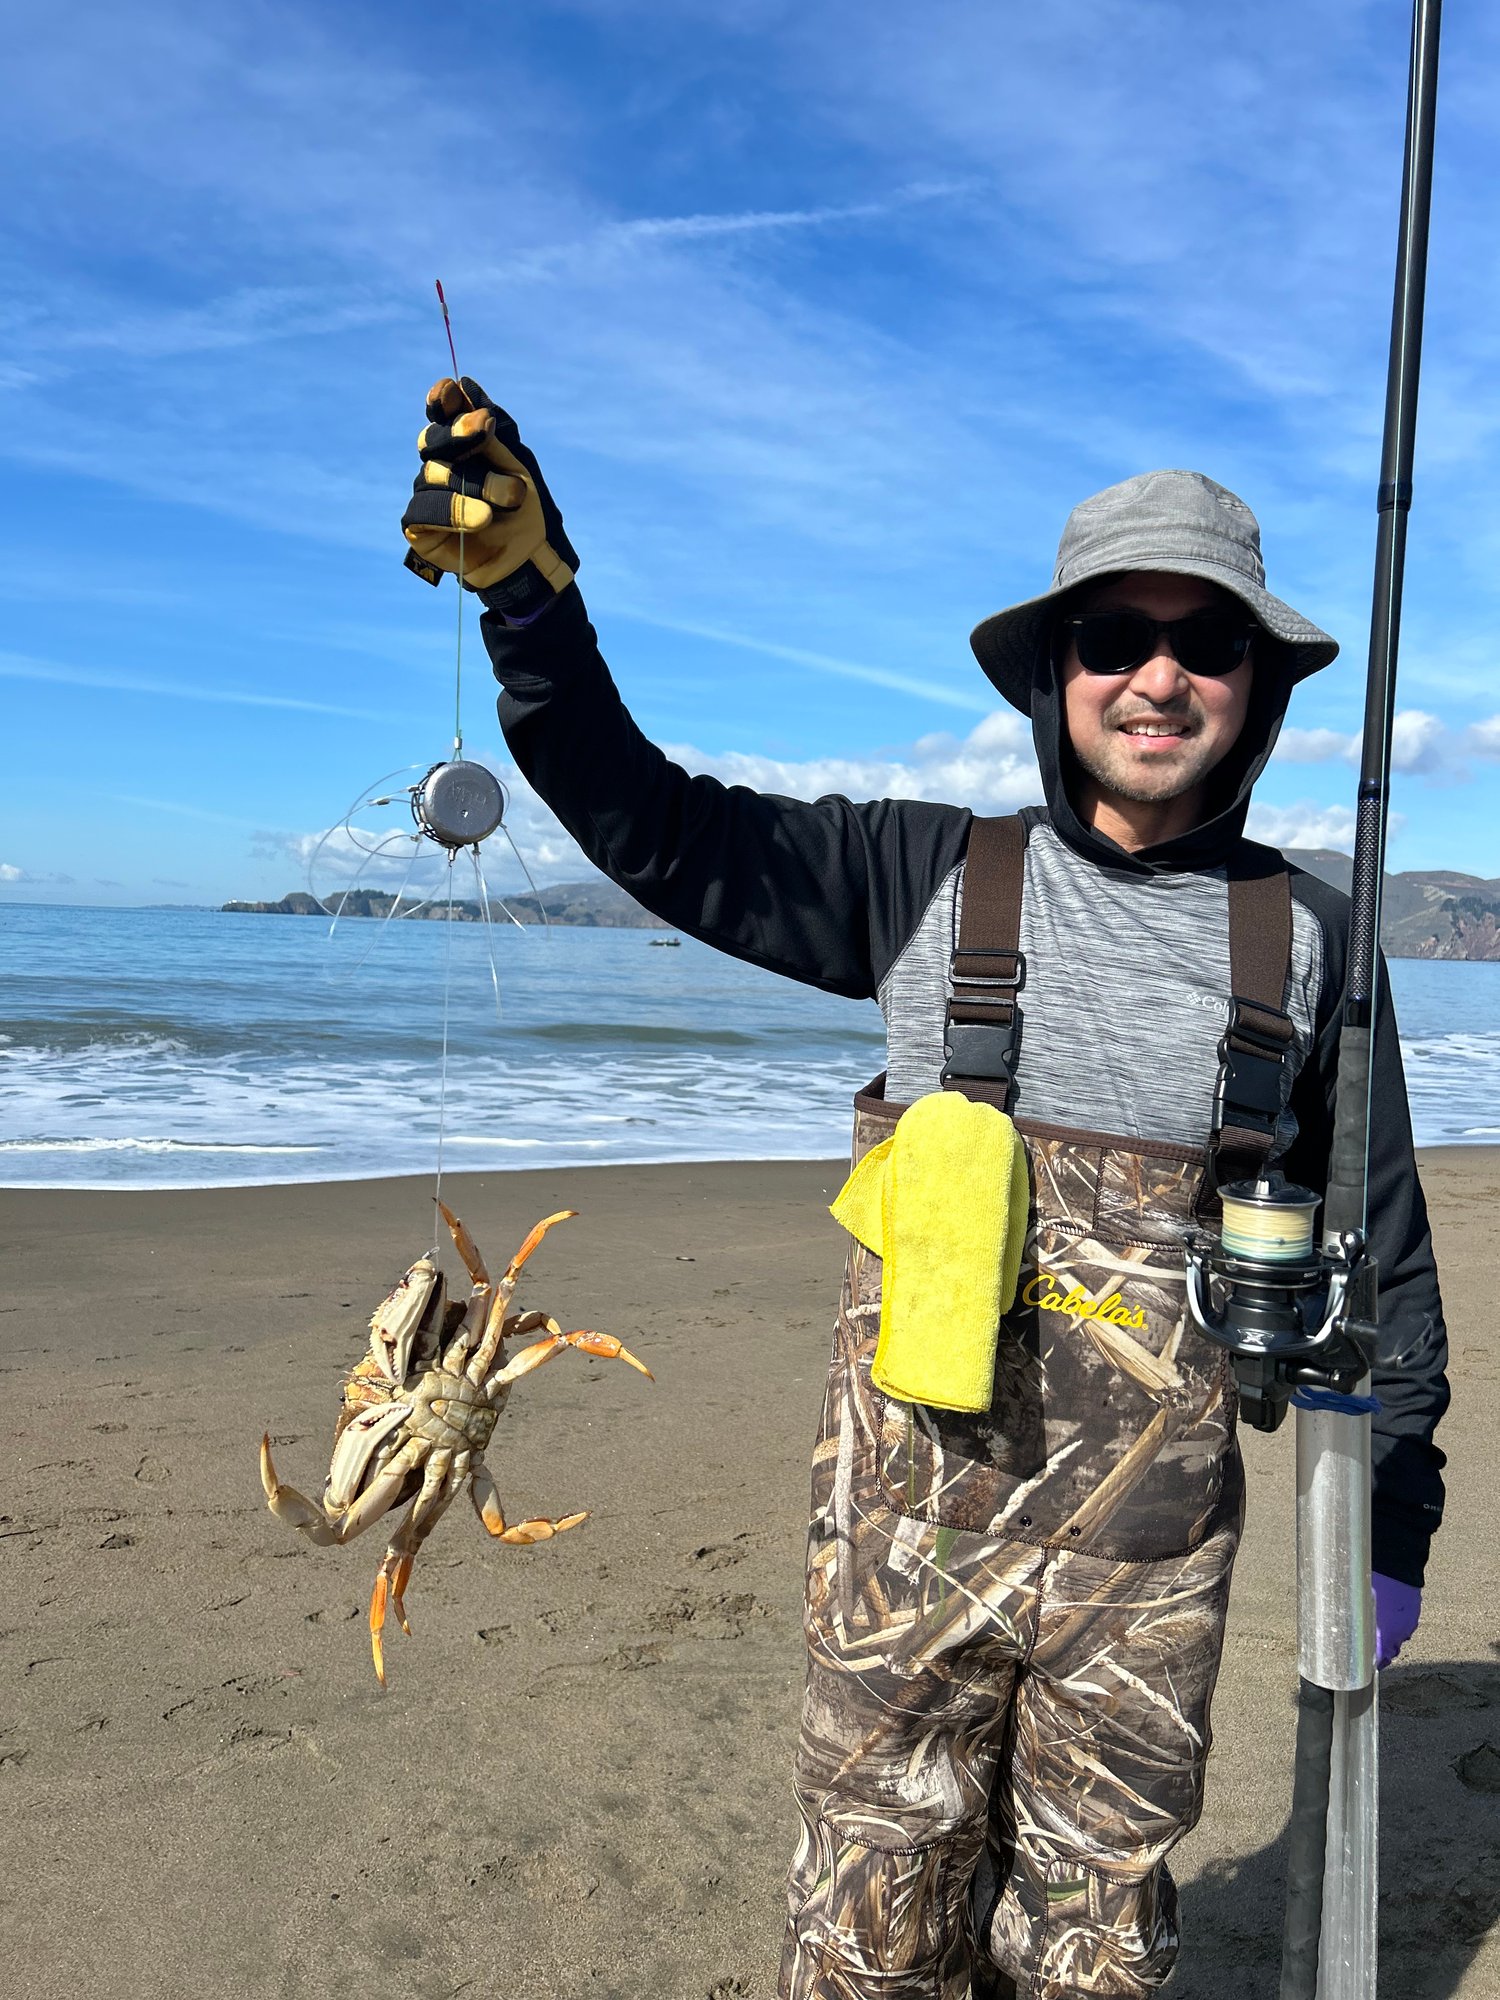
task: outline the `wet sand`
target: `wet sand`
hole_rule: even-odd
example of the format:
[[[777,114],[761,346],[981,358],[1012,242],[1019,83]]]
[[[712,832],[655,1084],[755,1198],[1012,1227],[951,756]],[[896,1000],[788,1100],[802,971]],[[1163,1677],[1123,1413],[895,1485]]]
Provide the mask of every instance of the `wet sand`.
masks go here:
[[[5,1990],[32,2000],[161,1996],[504,1996],[504,2000],[770,2000],[794,1817],[788,1779],[802,1672],[799,1619],[807,1472],[843,1243],[824,1210],[842,1175],[836,1164],[729,1164],[454,1177],[447,1191],[495,1259],[551,1208],[580,1206],[530,1265],[520,1301],[621,1336],[659,1378],[567,1354],[518,1388],[488,1453],[509,1516],[592,1509],[582,1529],[533,1550],[491,1545],[465,1504],[442,1522],[417,1565],[409,1601],[415,1637],[390,1632],[388,1694],[374,1682],[364,1622],[380,1531],[344,1549],[313,1550],[267,1513],[255,1451],[269,1429],[285,1479],[320,1491],[338,1383],[381,1291],[430,1238],[430,1185],[413,1181],[148,1195],[0,1192],[0,1366],[8,1437],[0,1516],[0,1951]],[[1383,1995],[1500,2000],[1500,1540],[1493,1525],[1500,1409],[1493,1302],[1500,1279],[1500,1149],[1450,1149],[1424,1155],[1454,1352],[1448,1520],[1435,1548],[1422,1631],[1384,1683]],[[1177,1859],[1187,1941],[1172,1993],[1199,1999],[1274,1995],[1295,1682],[1291,1425],[1274,1439],[1248,1438],[1251,1505],[1218,1701],[1208,1813]]]

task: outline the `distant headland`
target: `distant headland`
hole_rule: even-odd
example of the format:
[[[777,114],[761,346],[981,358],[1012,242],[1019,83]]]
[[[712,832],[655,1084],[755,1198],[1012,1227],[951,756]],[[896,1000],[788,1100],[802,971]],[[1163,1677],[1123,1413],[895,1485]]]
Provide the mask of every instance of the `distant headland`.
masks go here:
[[[503,922],[507,911],[522,923],[595,928],[670,928],[612,883],[602,878],[595,881],[567,882],[542,888],[538,894],[506,892],[502,903],[491,895],[491,911],[495,919]],[[222,906],[224,912],[307,916],[417,920],[448,920],[449,906],[446,897],[431,902],[409,896],[400,902],[389,892],[357,888],[342,899],[335,893],[322,902],[307,892],[293,892],[275,902],[230,901]],[[454,900],[451,911],[453,921],[473,923],[483,920],[479,902]]]
[[[1382,908],[1382,944],[1390,957],[1438,960],[1500,961],[1500,879],[1487,879],[1454,871],[1418,871],[1385,875]],[[1286,859],[1348,894],[1352,875],[1352,858],[1335,850],[1286,850]]]
[[[1500,962],[1500,881],[1451,871],[1410,871],[1385,877],[1382,939],[1391,957]],[[615,885],[602,878],[552,885],[534,894],[505,895],[505,906],[521,923],[598,928],[669,928]],[[388,892],[361,889],[351,892],[342,904],[330,897],[327,908],[306,892],[294,892],[276,902],[230,901],[224,911],[244,913],[385,918],[392,915],[395,898]],[[1353,869],[1350,857],[1333,850],[1288,850],[1287,860],[1347,893]],[[446,901],[420,904],[410,897],[393,913],[404,919],[445,920],[449,913]],[[483,914],[477,901],[453,902],[453,921],[478,922]]]

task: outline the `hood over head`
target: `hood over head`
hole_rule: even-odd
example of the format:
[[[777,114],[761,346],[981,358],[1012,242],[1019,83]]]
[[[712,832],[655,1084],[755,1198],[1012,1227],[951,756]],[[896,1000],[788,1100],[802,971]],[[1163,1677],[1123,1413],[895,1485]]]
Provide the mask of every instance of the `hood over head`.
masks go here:
[[[1057,829],[1070,843],[1108,865],[1146,873],[1208,867],[1221,863],[1242,834],[1251,791],[1274,747],[1295,682],[1331,663],[1339,648],[1330,636],[1266,589],[1258,522],[1244,501],[1198,472],[1160,471],[1136,476],[1079,503],[1064,526],[1051,590],[982,621],[971,636],[974,651],[988,677],[1012,705],[1030,716],[1049,809]],[[1086,583],[1128,571],[1155,571],[1200,577],[1235,596],[1250,610],[1258,625],[1249,711],[1240,738],[1208,780],[1209,816],[1189,833],[1133,855],[1083,824],[1072,802],[1071,787],[1078,768],[1066,739],[1060,694],[1052,663],[1051,632],[1067,599]]]

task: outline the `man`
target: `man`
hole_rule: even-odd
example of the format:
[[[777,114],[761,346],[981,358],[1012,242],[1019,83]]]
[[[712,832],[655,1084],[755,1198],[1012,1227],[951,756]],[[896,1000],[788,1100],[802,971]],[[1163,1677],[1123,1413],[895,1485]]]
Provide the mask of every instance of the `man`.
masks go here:
[[[1167,1851],[1196,1822],[1243,1490],[1226,1357],[1185,1327],[1182,1241],[1224,1184],[1272,1163],[1316,1191],[1326,1183],[1347,923],[1347,900],[1241,836],[1251,789],[1271,753],[1293,683],[1334,659],[1335,642],[1265,589],[1257,523],[1240,500],[1194,472],[1148,473],[1085,501],[1067,521],[1052,589],[979,625],[973,649],[1000,694],[1031,718],[1047,805],[998,822],[926,802],[775,799],[686,774],[641,736],[608,675],[572,577],[578,563],[539,472],[510,419],[467,380],[436,385],[406,532],[419,574],[456,570],[481,592],[505,735],[518,765],[594,862],[664,920],[731,954],[844,995],[879,998],[890,1038],[887,1074],[856,1100],[855,1157],[894,1134],[904,1109],[945,1089],[1014,1113],[1028,1153],[1029,1229],[1017,1305],[1001,1319],[991,1407],[971,1414],[883,1395],[870,1369],[881,1312],[882,1261],[856,1242],[850,1254],[815,1468],[807,1595],[808,1682],[795,1783],[805,1831],[792,1871],[780,1992],[792,2000],[946,2000],[1149,1994],[1168,1977],[1179,1942]],[[1428,1543],[1441,1515],[1445,1336],[1389,1001],[1377,1039],[1369,1215],[1381,1286],[1374,1453],[1374,1556],[1382,1665],[1414,1628]]]

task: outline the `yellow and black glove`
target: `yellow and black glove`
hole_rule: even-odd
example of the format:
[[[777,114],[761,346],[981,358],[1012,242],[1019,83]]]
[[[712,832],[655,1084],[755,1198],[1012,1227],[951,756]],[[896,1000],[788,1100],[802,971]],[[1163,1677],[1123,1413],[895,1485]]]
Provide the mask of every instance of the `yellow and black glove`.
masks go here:
[[[405,566],[434,586],[446,570],[483,596],[486,604],[512,621],[525,622],[538,614],[570,583],[579,562],[533,454],[521,443],[514,419],[490,401],[472,377],[437,381],[427,398],[428,423],[417,440],[422,464],[401,526],[410,545]]]

